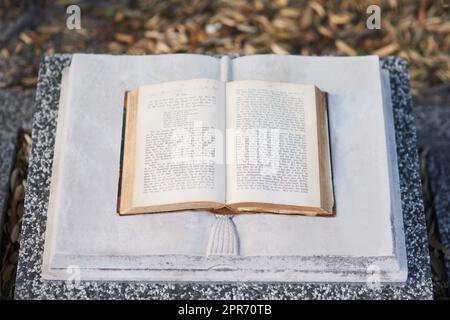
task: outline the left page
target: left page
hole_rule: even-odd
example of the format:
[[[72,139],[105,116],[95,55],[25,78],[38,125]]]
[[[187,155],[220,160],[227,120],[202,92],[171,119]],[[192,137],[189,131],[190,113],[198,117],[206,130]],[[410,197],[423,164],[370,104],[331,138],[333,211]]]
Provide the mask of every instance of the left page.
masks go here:
[[[209,79],[192,79],[194,80],[178,81],[138,87],[136,103],[136,120],[135,127],[136,133],[132,203],[134,208],[192,203],[181,208],[215,207],[225,202],[225,184],[224,145],[222,136],[225,126],[224,86],[221,81]],[[173,206],[154,211],[166,211],[178,209]],[[153,211],[150,207],[149,212]]]
[[[50,200],[53,204],[47,213],[48,235],[45,245],[45,250],[48,254],[47,267],[65,269],[67,265],[78,264],[81,268],[80,256],[89,257],[88,268],[98,265],[98,261],[90,258],[97,255],[108,269],[117,267],[117,257],[129,257],[127,266],[145,265],[139,255],[147,256],[157,254],[203,255],[214,215],[200,212],[179,212],[171,214],[156,214],[138,215],[128,219],[116,214],[123,118],[124,91],[135,89],[143,85],[202,78],[220,79],[220,59],[207,56],[187,54],[155,55],[117,55],[73,54],[71,63],[69,80],[67,84],[68,93],[64,108],[65,118],[56,125],[63,128],[64,134],[55,138],[60,148],[54,156],[62,165],[57,168],[55,183],[57,187],[50,195]],[[195,232],[185,226],[192,226]],[[168,228],[161,228],[162,224]]]

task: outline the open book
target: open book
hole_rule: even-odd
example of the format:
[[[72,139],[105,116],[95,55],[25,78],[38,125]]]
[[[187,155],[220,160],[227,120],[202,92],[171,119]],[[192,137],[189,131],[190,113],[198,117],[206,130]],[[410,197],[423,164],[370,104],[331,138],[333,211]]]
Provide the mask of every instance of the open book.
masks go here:
[[[146,85],[125,93],[124,131],[118,203],[118,211],[121,215],[195,209],[203,209],[222,212],[260,212],[314,215],[332,215],[334,205],[328,128],[326,94],[313,85],[306,85],[295,83],[246,80],[227,82],[205,78]]]

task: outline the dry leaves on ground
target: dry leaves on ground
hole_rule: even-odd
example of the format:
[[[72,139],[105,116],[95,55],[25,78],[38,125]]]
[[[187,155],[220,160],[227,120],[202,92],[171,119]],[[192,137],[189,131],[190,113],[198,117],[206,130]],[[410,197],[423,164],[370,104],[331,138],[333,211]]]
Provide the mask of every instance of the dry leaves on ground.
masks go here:
[[[138,54],[154,54],[178,52],[211,53],[234,53],[247,54],[264,53],[316,55],[336,54],[341,55],[376,54],[381,56],[392,55],[404,56],[409,60],[412,86],[414,93],[426,88],[442,86],[438,91],[446,90],[450,81],[450,25],[448,0],[427,1],[399,0],[375,1],[361,0],[326,1],[252,0],[215,1],[201,0],[182,1],[177,0],[163,1],[142,0],[138,1],[98,1],[94,4],[79,0],[82,14],[82,30],[68,30],[65,25],[65,7],[78,1],[59,0],[40,11],[43,18],[28,23],[35,29],[23,28],[16,37],[11,37],[0,51],[0,87],[35,86],[37,68],[41,55],[59,52],[76,52],[81,51]],[[0,16],[5,16],[4,30],[26,14],[27,9],[15,8],[11,0],[0,11]],[[366,29],[367,7],[371,4],[378,4],[381,8],[381,30],[370,30]]]

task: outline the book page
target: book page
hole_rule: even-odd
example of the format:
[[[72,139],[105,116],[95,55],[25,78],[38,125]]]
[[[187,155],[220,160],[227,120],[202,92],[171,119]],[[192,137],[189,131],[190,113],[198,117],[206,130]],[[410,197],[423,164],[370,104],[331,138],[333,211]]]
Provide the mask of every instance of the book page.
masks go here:
[[[320,207],[320,189],[319,181],[317,123],[316,116],[314,86],[289,83],[258,81],[236,81],[228,83],[226,91],[227,101],[227,203],[254,202],[316,207]]]
[[[138,101],[135,176],[134,183],[133,202],[134,206],[148,206],[200,201],[211,201],[225,203],[225,183],[224,148],[222,136],[225,124],[224,87],[222,82],[210,79],[193,79],[193,80],[170,82],[140,87]]]

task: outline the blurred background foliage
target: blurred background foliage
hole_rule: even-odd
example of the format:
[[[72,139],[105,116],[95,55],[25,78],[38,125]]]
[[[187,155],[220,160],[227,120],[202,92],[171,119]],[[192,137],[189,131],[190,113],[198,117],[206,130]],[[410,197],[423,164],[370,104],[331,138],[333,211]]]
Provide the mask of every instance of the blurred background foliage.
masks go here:
[[[191,0],[187,1],[175,0],[157,1],[149,0],[85,1],[60,0],[56,1],[34,0],[22,1],[0,0],[0,88],[14,88],[18,90],[36,85],[38,64],[43,54],[74,52],[98,52],[118,54],[154,54],[182,52],[203,53],[232,53],[247,54],[266,53],[314,55],[349,55],[370,54],[403,56],[409,60],[411,81],[414,95],[436,95],[450,91],[450,25],[448,0],[389,0],[383,1],[351,0],[333,1],[253,0],[249,1],[239,0],[224,1]],[[81,30],[69,30],[66,26],[66,7],[75,3],[81,7]],[[381,30],[366,29],[367,7],[374,3],[381,7]]]

